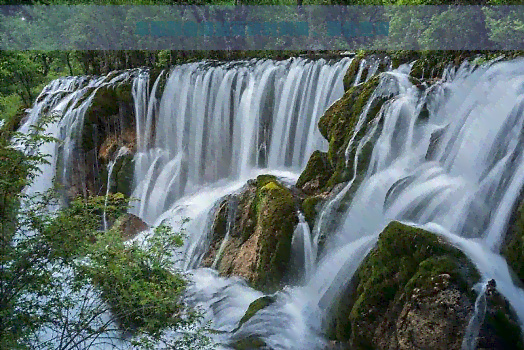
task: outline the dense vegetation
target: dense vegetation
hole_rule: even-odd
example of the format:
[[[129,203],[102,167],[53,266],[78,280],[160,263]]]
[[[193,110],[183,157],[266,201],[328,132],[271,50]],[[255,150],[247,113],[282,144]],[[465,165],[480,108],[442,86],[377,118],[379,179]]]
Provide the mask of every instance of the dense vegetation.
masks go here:
[[[146,250],[137,243],[124,243],[123,232],[117,227],[103,232],[101,218],[104,210],[108,221],[113,222],[127,210],[128,201],[120,193],[106,197],[79,198],[58,210],[58,196],[55,192],[30,194],[21,190],[31,183],[39,173],[39,166],[46,163],[46,156],[38,153],[38,147],[43,143],[56,141],[44,134],[46,118],[42,118],[42,124],[35,126],[37,132],[24,135],[3,130],[4,137],[0,141],[0,171],[2,175],[0,183],[0,252],[2,268],[0,274],[0,349],[33,349],[37,348],[72,349],[87,348],[91,344],[99,342],[117,343],[123,334],[130,335],[137,346],[173,347],[197,349],[201,347],[210,348],[207,338],[200,333],[198,313],[181,304],[181,297],[187,283],[184,274],[173,272],[174,248],[182,245],[182,233],[173,233],[169,227],[161,226],[155,229]],[[184,336],[176,338],[167,335],[169,331],[175,331]],[[21,146],[26,152],[19,151],[13,144]],[[15,141],[9,145],[7,137]]]

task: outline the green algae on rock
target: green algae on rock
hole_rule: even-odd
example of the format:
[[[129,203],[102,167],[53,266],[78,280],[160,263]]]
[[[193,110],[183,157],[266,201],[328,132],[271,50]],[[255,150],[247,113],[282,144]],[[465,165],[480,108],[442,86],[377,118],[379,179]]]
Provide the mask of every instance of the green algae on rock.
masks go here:
[[[350,88],[343,97],[333,104],[319,120],[318,126],[321,133],[329,142],[329,148],[327,156],[329,162],[334,170],[332,175],[322,190],[330,190],[337,184],[349,180],[353,174],[353,162],[346,163],[346,149],[353,138],[353,146],[350,150],[350,159],[355,156],[357,142],[362,139],[368,130],[370,125],[370,121],[374,119],[385,101],[385,98],[374,98],[365,117],[366,119],[359,131],[355,130],[358,120],[368,104],[373,93],[379,84],[379,77],[374,77],[366,82]],[[368,152],[363,156],[361,155],[362,160],[367,161],[371,154]],[[362,168],[358,171],[365,171],[367,164],[363,161]]]
[[[328,160],[327,153],[315,150],[309,159],[306,167],[298,179],[295,186],[301,189],[306,193],[315,193],[319,189],[324,188],[327,182],[331,177],[333,173],[333,169],[330,162]]]
[[[276,301],[276,297],[272,295],[267,295],[257,299],[251,303],[250,304],[244,315],[239,322],[239,327],[240,327],[246,322],[250,319],[259,311],[274,303]]]
[[[255,288],[265,290],[272,290],[278,287],[287,270],[291,249],[291,242],[295,226],[298,222],[297,210],[294,197],[290,190],[278,182],[274,176],[268,175],[259,175],[255,181],[250,181],[242,193],[238,195],[238,207],[235,214],[234,223],[230,233],[231,237],[226,243],[217,266],[218,271],[225,276],[240,276],[244,278]],[[210,267],[215,258],[217,249],[222,243],[225,235],[223,231],[226,212],[222,203],[215,218],[213,237],[210,250],[206,254],[203,261],[203,266]]]
[[[481,279],[478,271],[462,252],[441,238],[424,230],[407,226],[393,221],[381,233],[376,247],[366,258],[357,271],[345,295],[341,297],[341,306],[334,314],[331,336],[340,341],[349,341],[352,349],[413,349],[417,348],[438,349],[461,349],[463,336],[474,308],[476,297],[471,288]],[[483,338],[502,345],[496,349],[502,349],[513,340],[522,338],[514,312],[507,303],[500,302],[501,296],[497,299],[488,297],[488,317],[481,330]],[[511,329],[519,333],[510,337],[501,331],[505,329]],[[510,348],[522,349],[522,343],[512,343]]]

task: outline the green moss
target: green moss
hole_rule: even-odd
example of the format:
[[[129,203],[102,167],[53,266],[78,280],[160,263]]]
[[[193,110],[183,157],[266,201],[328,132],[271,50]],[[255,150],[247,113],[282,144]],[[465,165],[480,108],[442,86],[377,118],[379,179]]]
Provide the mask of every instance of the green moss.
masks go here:
[[[113,128],[120,127],[119,113],[121,106],[127,105],[128,111],[133,111],[133,99],[131,90],[132,86],[130,82],[122,82],[115,86],[105,86],[97,89],[92,101],[85,114],[84,126],[82,132],[82,146],[84,151],[91,151],[95,146],[94,141],[93,135],[98,135],[98,140],[103,140],[105,135],[103,134],[109,126]],[[89,88],[90,90],[77,103],[77,107],[94,92],[94,88]],[[133,117],[128,120],[124,120],[125,125],[130,125],[134,123]],[[105,129],[100,127],[105,125]]]
[[[363,58],[363,55],[357,55],[352,61],[350,65],[347,70],[343,80],[344,89],[347,91],[351,88],[355,80],[355,78],[358,72],[360,64]]]
[[[233,349],[240,350],[253,350],[265,348],[266,345],[265,342],[256,336],[252,335],[237,341],[230,345]]]
[[[127,82],[123,82],[125,83],[118,84],[114,89],[115,95],[118,101],[130,104],[128,103],[133,103],[132,88],[132,84]]]
[[[256,180],[256,184],[257,188],[261,188],[263,187],[270,182],[272,182],[276,181],[276,176],[272,175],[259,175]]]
[[[255,280],[251,281],[256,288],[261,289],[271,289],[278,285],[282,279],[288,266],[291,249],[291,242],[294,228],[298,221],[294,199],[291,193],[288,189],[274,181],[267,181],[263,187],[257,189],[255,204],[257,220],[256,231],[260,232],[259,245],[259,258],[258,269]],[[260,177],[256,179],[258,183],[262,183]]]
[[[357,345],[356,349],[365,349],[372,345],[373,334],[368,330],[375,329],[393,302],[397,302],[405,295],[410,295],[415,288],[424,289],[432,288],[434,279],[439,275],[446,274],[450,276],[449,283],[456,285],[474,302],[475,296],[471,288],[480,278],[479,273],[462,252],[439,237],[424,230],[407,226],[397,222],[391,222],[380,235],[377,246],[368,256],[357,271],[356,277],[359,281],[353,296],[347,298],[355,301],[348,309],[342,310],[337,316],[337,339],[342,340],[347,340],[351,338]]]
[[[499,340],[502,344],[502,349],[507,349],[524,350],[524,344],[522,335],[522,331],[518,323],[511,319],[507,313],[501,309],[498,310],[494,312],[488,312],[485,317],[484,323],[494,334],[498,335]]]
[[[320,196],[316,195],[318,196],[311,196],[306,198],[302,203],[302,210],[304,214],[304,216],[310,227],[311,228],[315,227],[314,226],[315,221],[320,209],[318,204],[322,202],[324,197]]]
[[[134,161],[132,155],[126,155],[119,158],[116,163],[113,169],[112,180],[112,186],[110,190],[113,193],[123,193],[126,197],[130,197],[132,193],[133,178],[134,172]]]
[[[277,297],[271,296],[264,296],[257,299],[250,304],[246,312],[239,322],[239,327],[240,327],[246,322],[250,319],[259,311],[265,308],[275,302],[276,298]]]
[[[323,190],[331,190],[336,184],[349,180],[353,174],[353,162],[348,162],[346,167],[345,151],[353,135],[354,129],[361,115],[369,100],[379,83],[379,77],[374,77],[367,82],[351,88],[345,93],[343,97],[329,108],[319,121],[318,127],[322,134],[329,142],[329,148],[327,156],[328,160],[334,171]],[[358,143],[365,135],[371,123],[370,122],[377,114],[385,101],[384,97],[375,100],[371,106],[361,129],[355,136],[353,146],[350,150],[350,160],[354,157]],[[371,153],[367,150],[360,158],[359,168],[362,172],[366,170]],[[369,145],[372,151],[373,144]]]
[[[296,183],[296,188],[303,188],[305,184],[309,182],[314,180],[318,180],[318,188],[323,188],[331,177],[333,172],[333,168],[328,160],[327,153],[316,150],[311,156],[304,170],[301,174]]]

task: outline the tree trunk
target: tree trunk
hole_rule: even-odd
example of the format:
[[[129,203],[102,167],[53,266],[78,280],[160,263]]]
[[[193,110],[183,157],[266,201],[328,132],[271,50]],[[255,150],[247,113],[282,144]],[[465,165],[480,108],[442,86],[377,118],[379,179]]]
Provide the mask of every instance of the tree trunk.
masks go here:
[[[66,52],[66,54],[65,54],[67,66],[68,66],[70,75],[72,76],[74,75],[73,72],[72,66],[70,60],[70,52]]]

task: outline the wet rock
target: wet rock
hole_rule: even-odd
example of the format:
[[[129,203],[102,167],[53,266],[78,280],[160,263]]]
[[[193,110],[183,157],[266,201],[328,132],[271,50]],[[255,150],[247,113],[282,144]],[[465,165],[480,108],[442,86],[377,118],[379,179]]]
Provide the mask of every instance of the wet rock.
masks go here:
[[[307,194],[314,194],[326,186],[327,182],[331,177],[333,172],[333,168],[328,160],[327,153],[316,150],[311,156],[307,164],[305,169],[301,174],[296,183],[296,187],[302,189]]]
[[[227,228],[228,208],[228,202],[229,198],[225,198],[219,206],[218,210],[215,213],[213,224],[211,231],[213,233],[213,237],[212,241],[208,250],[202,259],[201,265],[204,267],[212,267],[218,253],[221,245],[226,235]]]
[[[124,240],[132,239],[141,232],[148,229],[150,227],[138,217],[132,214],[127,213],[121,216],[114,224],[112,228],[118,230],[121,234]]]
[[[308,223],[311,229],[313,228],[319,213],[320,213],[322,207],[328,198],[329,198],[330,194],[329,192],[325,192],[317,195],[310,196],[303,200],[302,205],[302,211],[306,220]]]
[[[350,350],[349,345],[348,343],[337,341],[329,341],[324,350]]]
[[[346,162],[346,150],[351,140],[353,141],[349,150],[349,159],[354,159],[359,142],[366,134],[372,124],[371,121],[375,118],[386,99],[382,98],[374,99],[358,132],[355,129],[362,113],[379,83],[379,77],[374,77],[367,82],[351,88],[345,93],[343,97],[334,103],[324,114],[320,119],[318,125],[320,131],[322,135],[329,143],[329,148],[327,154],[327,160],[331,166],[332,172],[330,177],[321,191],[329,191],[337,184],[347,181],[353,177],[355,165],[353,161]],[[360,153],[357,164],[357,174],[364,173],[367,168],[373,147],[373,142],[368,142],[364,148]]]
[[[273,295],[268,295],[259,298],[252,302],[249,306],[246,312],[239,322],[239,327],[240,327],[245,323],[248,321],[259,311],[274,303],[276,301],[276,297]]]
[[[501,253],[507,260],[508,264],[513,270],[521,281],[524,283],[524,199],[524,191],[522,191],[517,205],[510,218],[508,228],[504,239],[502,243]]]
[[[126,147],[130,156],[136,151],[136,137],[135,114],[131,88],[132,81],[128,79],[113,86],[108,85],[98,88],[89,88],[84,97],[76,102],[76,107],[80,107],[90,95],[94,94],[92,100],[85,113],[84,121],[77,145],[72,156],[73,164],[57,164],[57,174],[66,174],[66,178],[58,178],[59,182],[65,184],[68,188],[64,189],[71,199],[79,195],[86,197],[90,195],[99,195],[105,193],[107,189],[107,168],[110,162],[115,159],[117,154],[121,148]],[[117,160],[112,176],[113,185],[110,189],[111,193],[121,192],[128,196],[131,194],[133,165],[130,157]],[[62,171],[63,166],[69,166],[67,173]],[[106,77],[108,81],[112,78],[111,74]]]
[[[471,288],[481,279],[478,271],[462,252],[434,234],[395,222],[388,225],[380,235],[377,246],[363,262],[333,312],[335,321],[331,325],[330,336],[339,341],[348,341],[352,349],[406,350],[425,349],[461,349],[464,335],[475,308],[476,295]],[[496,283],[490,282],[487,288],[487,313],[478,338],[479,348],[492,349],[522,349],[522,337],[514,312],[506,301],[496,290]]]
[[[213,261],[217,260],[217,268],[222,276],[239,276],[244,278],[255,288],[265,290],[272,290],[278,287],[287,270],[291,251],[291,242],[294,228],[298,222],[296,203],[295,199],[291,191],[277,181],[274,176],[262,175],[257,177],[256,181],[248,182],[245,189],[237,197],[238,204],[228,240],[224,243],[224,224],[227,211],[223,202],[216,214],[211,243],[211,247],[204,257],[203,266],[211,266]],[[223,243],[223,253],[217,259],[216,255]]]

